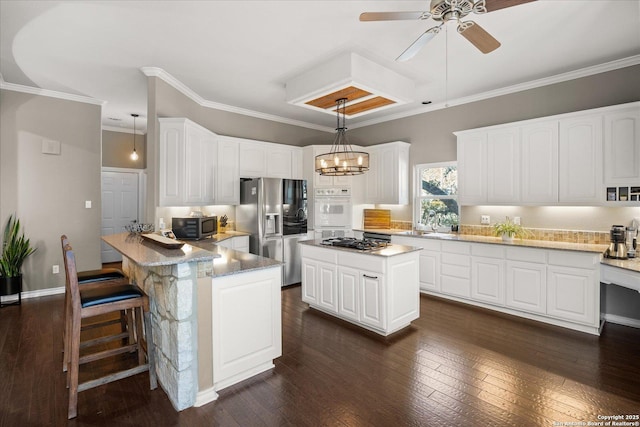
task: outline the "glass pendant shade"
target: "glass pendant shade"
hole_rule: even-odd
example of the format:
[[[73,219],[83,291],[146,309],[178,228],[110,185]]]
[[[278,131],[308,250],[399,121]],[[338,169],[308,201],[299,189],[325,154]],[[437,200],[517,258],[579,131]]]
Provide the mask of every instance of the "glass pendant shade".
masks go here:
[[[337,132],[330,151],[315,157],[315,171],[324,176],[345,176],[362,174],[369,170],[369,154],[361,151],[354,151],[347,140],[344,113],[346,98],[342,98],[337,101],[338,106],[337,110],[338,120]],[[342,114],[342,123],[339,121]]]

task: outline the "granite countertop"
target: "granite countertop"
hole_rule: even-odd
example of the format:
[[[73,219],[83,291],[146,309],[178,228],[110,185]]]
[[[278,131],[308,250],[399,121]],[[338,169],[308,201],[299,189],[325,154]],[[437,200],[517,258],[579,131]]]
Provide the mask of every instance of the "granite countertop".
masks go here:
[[[471,235],[452,233],[423,233],[415,231],[387,229],[359,229],[358,231],[362,231],[409,237],[455,241],[480,243],[497,244],[508,246],[527,247],[574,251],[604,253],[608,246],[600,244],[587,244],[524,239],[515,239],[511,242],[505,242],[499,237]]]
[[[202,240],[189,242],[194,246],[214,254],[213,269],[213,278],[236,274],[283,265],[281,261],[263,257],[249,253],[238,251],[220,246],[216,245],[214,239],[204,239]],[[238,235],[248,235],[245,233]]]
[[[640,258],[636,258],[624,260],[607,258],[602,258],[601,264],[607,265],[633,271],[640,273]]]
[[[196,247],[190,244],[185,244],[181,249],[167,249],[158,244],[153,243],[143,238],[139,235],[127,233],[121,233],[106,236],[102,236],[102,240],[111,246],[124,256],[130,259],[137,264],[143,266],[158,266],[179,264],[187,262],[204,261],[210,261],[221,256],[213,252]]]
[[[248,233],[236,231],[233,231],[229,230],[231,231],[227,231],[224,233],[219,233],[205,239],[202,240],[204,241],[209,240],[213,242],[213,243],[217,243],[234,237],[245,236],[250,236],[250,234]]]
[[[336,246],[324,245],[322,243],[323,239],[318,239],[316,240],[312,240],[300,241],[298,244],[318,247],[326,249],[342,251],[346,251],[359,254],[376,256],[389,257],[417,251],[422,249],[418,247],[395,244],[390,244],[386,247],[380,249],[366,250],[358,250]]]

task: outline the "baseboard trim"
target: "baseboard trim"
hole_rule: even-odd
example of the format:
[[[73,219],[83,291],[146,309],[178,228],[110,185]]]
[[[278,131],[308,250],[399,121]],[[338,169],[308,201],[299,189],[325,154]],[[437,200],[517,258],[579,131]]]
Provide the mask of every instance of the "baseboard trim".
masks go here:
[[[55,288],[50,288],[39,290],[23,291],[21,296],[23,300],[25,299],[41,297],[54,295],[61,294],[65,293],[65,287],[57,287]],[[2,296],[2,303],[8,303],[18,301],[18,294],[13,294],[15,295]]]
[[[640,329],[640,319],[636,319],[607,313],[605,316],[605,321],[608,322],[620,325],[632,327]]]

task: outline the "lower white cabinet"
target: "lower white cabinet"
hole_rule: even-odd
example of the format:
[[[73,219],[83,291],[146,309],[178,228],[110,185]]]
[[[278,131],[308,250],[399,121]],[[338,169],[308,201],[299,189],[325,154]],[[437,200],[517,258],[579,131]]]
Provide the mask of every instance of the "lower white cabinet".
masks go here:
[[[411,321],[419,317],[419,252],[413,251],[390,256],[371,255],[317,246],[310,242],[301,244],[302,262],[302,300],[312,307],[386,336],[409,325]]]
[[[593,323],[595,316],[595,294],[600,291],[597,287],[596,270],[590,270],[556,266],[549,266],[547,273],[547,314],[555,317],[577,322],[589,324]]]
[[[422,292],[467,303],[593,334],[599,334],[600,320],[600,253],[550,249],[499,244],[489,244],[465,241],[440,240],[424,237],[391,236],[393,243],[422,247],[420,255],[420,288]],[[608,284],[612,281],[603,274],[603,281]]]
[[[219,247],[220,246],[236,250],[242,252],[249,252],[249,236],[235,236],[216,243]]]
[[[518,261],[507,261],[506,268],[507,275],[506,282],[506,306],[512,308],[524,311],[542,314],[546,314],[546,266],[542,264],[533,263]]]

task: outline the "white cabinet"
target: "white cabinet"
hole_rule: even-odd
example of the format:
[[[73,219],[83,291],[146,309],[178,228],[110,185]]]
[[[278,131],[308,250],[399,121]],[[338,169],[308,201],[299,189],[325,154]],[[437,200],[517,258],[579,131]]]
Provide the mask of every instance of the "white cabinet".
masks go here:
[[[604,178],[606,186],[625,185],[640,185],[640,106],[634,106],[604,116]]]
[[[214,187],[215,180],[217,136],[213,133],[195,123],[183,118],[160,118],[159,182],[159,205],[164,206],[200,206],[213,204],[215,198]]]
[[[441,246],[439,240],[402,236],[392,235],[391,240],[393,244],[418,247],[422,248],[419,257],[419,269],[420,291],[440,292],[440,284]]]
[[[267,153],[267,160],[266,177],[284,178],[293,178],[293,172],[292,168],[294,159],[294,150],[290,147],[278,144],[270,144]]]
[[[302,243],[302,299],[312,307],[376,332],[383,335],[388,335],[409,325],[411,321],[419,317],[419,253],[415,251],[389,256],[367,255],[351,251],[317,246],[310,243]]]
[[[242,252],[249,252],[249,236],[236,236],[221,241],[215,244],[224,247]]]
[[[235,138],[238,141],[240,153],[240,162],[239,171],[241,177],[267,177],[293,179],[300,179],[302,176],[302,149],[298,147],[289,146],[281,144]]]
[[[240,197],[239,153],[239,145],[233,138],[225,137],[219,137],[218,142],[218,161],[216,187],[216,195],[215,200],[216,204],[221,204],[238,205]]]
[[[587,324],[593,324],[596,315],[595,296],[597,289],[596,271],[592,270],[581,269],[557,266],[549,266],[547,271],[548,273],[547,282],[548,286],[547,293],[547,314],[554,317]]]
[[[558,202],[558,135],[559,123],[557,119],[533,124],[522,127],[521,132],[521,200],[526,204],[553,204]]]
[[[442,293],[448,294],[459,297],[470,298],[471,294],[471,256],[470,258],[471,245],[467,243],[451,242],[442,242],[441,264],[440,269],[441,274],[440,285]]]
[[[255,141],[237,139],[239,146],[239,172],[241,177],[253,178],[266,176],[267,150],[265,145]]]
[[[403,142],[392,142],[363,148],[363,151],[369,152],[370,164],[370,170],[366,173],[365,188],[365,198],[364,202],[376,204],[398,204],[405,205],[409,203],[409,152],[410,144]]]
[[[500,245],[486,245],[474,243],[471,247],[472,258],[471,259],[471,295],[472,299],[500,306],[504,305],[505,273],[504,248]]]
[[[487,203],[494,204],[518,203],[520,199],[520,129],[517,127],[506,127],[487,132]]]
[[[487,138],[486,131],[459,135],[457,145],[458,191],[458,202],[462,205],[467,205],[486,204],[487,200]]]
[[[506,299],[505,306],[523,311],[544,314],[546,313],[546,266],[542,264],[531,263],[519,261],[506,261]]]
[[[602,171],[602,114],[583,116],[560,120],[559,133],[559,201],[562,202],[598,205],[602,203],[604,196],[602,184],[603,180]]]

